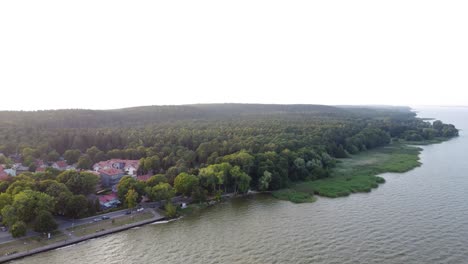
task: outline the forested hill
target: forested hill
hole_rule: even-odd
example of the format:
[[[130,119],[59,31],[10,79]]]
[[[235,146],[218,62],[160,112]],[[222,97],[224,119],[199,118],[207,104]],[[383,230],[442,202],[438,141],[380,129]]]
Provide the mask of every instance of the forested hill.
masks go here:
[[[334,163],[334,158],[342,158],[358,152],[389,144],[393,140],[404,140],[419,141],[458,136],[458,130],[453,126],[437,121],[432,123],[419,119],[407,107],[363,107],[308,105],[213,104],[196,105],[139,107],[115,110],[69,110],[22,112],[18,111],[0,112],[0,154],[0,163],[12,164],[12,160],[20,161],[33,172],[39,159],[50,163],[64,158],[70,165],[75,164],[80,169],[90,169],[93,163],[113,158],[140,160],[140,173],[164,174],[171,183],[178,174],[186,173],[197,175],[201,169],[216,170],[226,165],[239,166],[248,177],[251,188],[259,188],[260,178],[265,176],[269,182],[263,189],[277,189],[288,185],[292,181],[327,177]],[[229,190],[234,180],[228,175],[223,186]],[[11,156],[11,160],[4,156]]]
[[[415,115],[406,108],[375,108],[369,112],[369,108],[344,106],[338,107],[319,105],[277,105],[255,104],[198,104],[194,105],[168,106],[148,106],[111,110],[57,110],[35,111],[0,111],[0,128],[10,127],[33,128],[91,128],[114,127],[125,127],[140,126],[164,122],[172,122],[184,120],[206,120],[267,117],[291,117],[296,116],[335,117],[340,117],[380,115],[386,116],[398,114],[402,117],[411,117]]]

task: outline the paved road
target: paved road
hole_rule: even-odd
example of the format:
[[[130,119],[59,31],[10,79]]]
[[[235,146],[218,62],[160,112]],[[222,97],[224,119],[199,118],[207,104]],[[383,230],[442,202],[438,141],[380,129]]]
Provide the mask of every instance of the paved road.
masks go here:
[[[93,222],[94,219],[101,219],[101,217],[106,216],[112,219],[113,218],[119,217],[125,215],[128,210],[129,209],[124,209],[117,211],[113,212],[95,216],[90,217],[86,218],[77,219],[73,219],[62,217],[57,217],[55,218],[58,225],[59,225],[58,229],[64,229],[85,224],[92,222]]]
[[[165,218],[152,209],[146,209],[153,213],[153,218],[134,223],[122,226],[91,234],[80,237],[76,237],[72,236],[70,239],[42,247],[34,249],[29,251],[17,253],[12,255],[4,256],[0,256],[0,263],[1,263],[15,259],[21,258],[42,252],[62,247],[84,241],[89,239],[96,238],[102,236],[129,229],[135,227],[151,223],[159,220],[163,220]]]
[[[120,217],[125,215],[128,209],[123,209],[125,210],[121,210],[109,213],[91,217],[79,219],[76,220],[63,217],[54,217],[58,225],[58,230],[63,231],[71,227],[91,223],[95,219],[101,219],[102,216],[106,216],[110,218],[110,219]],[[4,232],[0,231],[0,244],[6,243],[15,240],[9,232]],[[21,238],[36,236],[40,234],[31,230],[28,230],[27,235]]]
[[[63,231],[71,227],[75,227],[81,225],[91,223],[95,219],[101,219],[102,216],[106,216],[111,219],[119,217],[124,216],[129,209],[125,209],[116,211],[100,215],[79,219],[73,219],[62,217],[54,217],[58,225],[58,230]],[[4,232],[0,231],[0,244],[6,243],[15,240],[9,232]],[[164,203],[160,202],[153,202],[149,203],[143,203],[139,205],[144,208],[145,210],[153,208],[158,208]],[[172,202],[176,204],[184,203],[189,203],[190,199],[179,196],[172,198]],[[27,237],[39,235],[39,233],[29,230],[26,236]]]
[[[8,231],[0,231],[0,244],[6,243],[11,241],[15,240]],[[38,235],[39,234],[31,230],[28,230],[28,231],[25,237],[21,237],[24,238],[34,236]]]

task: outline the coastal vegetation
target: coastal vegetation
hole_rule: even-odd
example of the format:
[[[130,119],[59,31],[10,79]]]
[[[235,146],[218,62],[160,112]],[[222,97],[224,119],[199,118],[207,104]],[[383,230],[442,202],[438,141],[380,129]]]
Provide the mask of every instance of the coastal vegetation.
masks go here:
[[[277,199],[290,201],[294,203],[299,203],[312,202],[316,201],[316,199],[313,195],[313,191],[305,192],[307,191],[298,191],[293,188],[288,188],[284,189],[278,190],[272,193],[273,197],[277,198]]]
[[[330,177],[313,181],[305,181],[291,184],[290,189],[296,196],[303,195],[317,195],[334,198],[348,195],[352,193],[361,192],[369,192],[380,184],[386,181],[377,175],[388,172],[402,173],[420,166],[419,158],[420,148],[399,144],[391,144],[391,145],[359,153],[344,159],[340,159],[335,168],[332,169]],[[307,202],[307,200],[295,199],[287,199],[296,202]],[[276,191],[273,195],[277,197],[280,191]]]
[[[176,195],[191,197],[195,202],[220,197],[224,193],[243,194],[249,190],[272,191],[275,197],[296,202],[314,201],[314,194],[332,197],[344,196],[354,192],[368,191],[384,181],[375,174],[388,171],[404,171],[416,166],[418,149],[404,146],[401,141],[422,142],[458,136],[458,130],[453,126],[440,121],[428,122],[415,117],[409,108],[392,107],[386,108],[338,107],[311,105],[250,105],[224,104],[220,105],[157,106],[105,111],[69,110],[26,112],[0,112],[0,162],[7,169],[18,162],[26,166],[30,171],[14,177],[7,177],[0,182],[0,209],[4,224],[12,230],[22,231],[25,226],[45,230],[54,229],[54,223],[40,224],[38,219],[50,219],[49,215],[59,215],[77,218],[95,214],[100,208],[95,196],[99,178],[89,170],[94,163],[113,158],[139,160],[138,174],[152,176],[145,182],[130,176],[124,176],[117,185],[117,194],[124,207],[133,208],[144,199],[152,201],[166,200]],[[63,159],[69,164],[75,163],[77,171],[59,171],[49,168],[44,172],[36,172],[37,160],[52,162]]]
[[[96,175],[86,172],[67,171],[62,172],[49,168],[43,173],[25,173],[2,182],[3,190],[0,196],[0,210],[3,224],[9,227],[13,237],[25,236],[28,226],[38,233],[47,233],[57,229],[57,224],[52,215],[66,216],[72,218],[77,218],[85,216],[93,215],[100,210],[99,201],[87,197],[95,191],[98,178]]]

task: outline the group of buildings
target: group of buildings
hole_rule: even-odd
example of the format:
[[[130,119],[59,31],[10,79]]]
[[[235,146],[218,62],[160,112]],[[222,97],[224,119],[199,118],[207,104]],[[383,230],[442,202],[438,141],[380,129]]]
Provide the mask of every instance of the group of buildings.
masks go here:
[[[139,160],[133,160],[111,159],[112,160],[102,161],[97,163],[93,165],[93,171],[100,176],[101,182],[101,187],[107,189],[111,188],[113,193],[98,196],[102,209],[111,208],[117,206],[120,202],[116,193],[117,191],[117,185],[122,177],[126,175],[137,178],[139,164]]]
[[[139,160],[130,160],[114,159],[110,159],[112,160],[102,161],[97,163],[93,165],[93,170],[99,174],[101,178],[101,183],[104,188],[109,188],[117,185],[120,180],[124,175],[128,175],[136,178],[139,165]]]
[[[99,176],[101,181],[100,182],[99,189],[104,190],[112,190],[112,192],[105,195],[98,195],[99,202],[103,208],[109,208],[114,207],[120,203],[117,196],[117,185],[122,177],[126,175],[133,177],[140,180],[144,180],[148,178],[148,176],[138,176],[139,160],[110,159],[112,160],[102,161],[94,164],[91,172]],[[20,163],[16,163],[10,166],[0,165],[0,180],[6,180],[22,173],[30,171],[30,168],[25,166]],[[62,171],[69,170],[76,170],[76,166],[67,164],[66,160],[62,160],[51,163],[47,163],[41,160],[36,160],[35,163],[36,172],[44,172],[49,167]]]

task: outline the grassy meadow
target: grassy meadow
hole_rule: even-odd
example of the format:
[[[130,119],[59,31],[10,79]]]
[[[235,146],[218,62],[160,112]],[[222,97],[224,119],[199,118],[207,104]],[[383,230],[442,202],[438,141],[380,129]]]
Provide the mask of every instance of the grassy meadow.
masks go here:
[[[295,203],[310,202],[315,201],[313,195],[335,198],[336,197],[348,196],[352,193],[363,192],[369,192],[380,184],[386,182],[383,178],[376,175],[388,172],[403,173],[421,165],[419,161],[420,148],[403,144],[393,144],[388,146],[375,149],[359,153],[348,158],[339,160],[337,166],[333,169],[330,177],[318,180],[301,182],[292,184],[289,189],[285,189],[273,192],[273,196],[279,199],[288,200]]]

